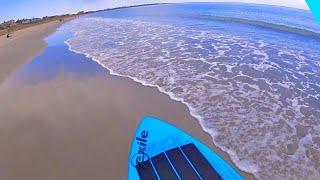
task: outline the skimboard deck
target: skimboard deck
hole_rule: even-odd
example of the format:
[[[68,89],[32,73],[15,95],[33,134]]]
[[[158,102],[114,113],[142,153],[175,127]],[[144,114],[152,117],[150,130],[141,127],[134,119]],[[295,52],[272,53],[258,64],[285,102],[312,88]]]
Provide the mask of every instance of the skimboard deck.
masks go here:
[[[142,120],[133,139],[128,166],[128,180],[145,179],[149,180],[158,179],[201,179],[205,180],[210,179],[227,179],[238,180],[242,179],[239,173],[231,167],[228,163],[215,153],[208,147],[196,139],[176,127],[158,119],[151,117],[147,117]]]

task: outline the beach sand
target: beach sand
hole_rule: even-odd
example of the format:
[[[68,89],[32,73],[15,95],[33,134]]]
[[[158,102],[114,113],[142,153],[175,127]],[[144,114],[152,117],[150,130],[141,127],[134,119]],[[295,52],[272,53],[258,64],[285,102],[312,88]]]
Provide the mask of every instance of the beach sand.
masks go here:
[[[6,36],[0,36],[0,84],[7,77],[15,70],[33,57],[38,54],[45,48],[46,44],[43,39],[47,36],[55,31],[63,22],[55,21],[50,22],[38,25],[24,29],[14,32],[10,38],[6,38]],[[68,20],[71,18],[67,19]]]
[[[145,116],[154,116],[167,121],[188,132],[209,146],[229,162],[231,161],[228,155],[214,146],[211,137],[202,130],[197,120],[190,115],[186,106],[179,102],[173,101],[166,95],[161,93],[155,88],[145,87],[127,78],[112,76],[108,74],[102,73],[94,77],[76,78],[71,75],[62,73],[61,76],[36,84],[26,84],[19,82],[4,81],[0,86],[0,175],[0,179],[6,180],[35,179],[59,180],[114,179],[127,179],[127,165],[132,137],[141,119]],[[15,34],[16,38],[4,43],[1,38],[0,52],[1,62],[6,65],[0,67],[0,80],[4,79],[14,70],[29,59],[39,53],[45,46],[44,37],[54,31],[59,25],[58,23],[50,23],[19,32]],[[254,178],[249,174],[240,172],[247,179]]]

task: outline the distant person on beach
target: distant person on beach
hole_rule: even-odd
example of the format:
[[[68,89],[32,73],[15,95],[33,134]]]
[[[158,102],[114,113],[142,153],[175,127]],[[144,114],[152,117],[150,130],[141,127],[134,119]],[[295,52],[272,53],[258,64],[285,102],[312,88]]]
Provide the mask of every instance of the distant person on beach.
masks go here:
[[[10,26],[9,26],[6,31],[6,35],[7,33],[6,37],[9,38],[12,36],[9,34],[13,32],[13,28]]]

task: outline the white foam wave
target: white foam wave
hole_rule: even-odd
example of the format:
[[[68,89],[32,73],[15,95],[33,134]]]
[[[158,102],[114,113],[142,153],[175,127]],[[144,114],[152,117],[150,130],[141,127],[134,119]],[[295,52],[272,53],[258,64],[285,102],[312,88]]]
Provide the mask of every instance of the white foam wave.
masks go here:
[[[294,67],[303,63],[319,69],[314,59],[320,57],[318,54],[311,56],[297,50],[271,45],[261,40],[256,41],[226,34],[199,30],[188,27],[174,26],[138,21],[95,18],[85,18],[72,22],[70,29],[75,35],[66,42],[70,50],[85,55],[110,71],[110,74],[129,78],[146,86],[155,87],[161,92],[166,94],[172,99],[181,102],[187,106],[191,115],[199,121],[203,129],[211,135],[215,144],[230,155],[232,160],[242,170],[253,173],[256,177],[263,178],[270,177],[270,171],[273,178],[283,178],[310,177],[317,176],[318,166],[312,162],[319,152],[320,147],[314,146],[317,150],[314,156],[306,158],[306,153],[294,148],[301,139],[297,135],[295,129],[297,124],[309,125],[317,122],[319,110],[316,103],[305,105],[304,91],[310,90],[312,84],[316,84],[316,77],[299,74]],[[314,128],[309,136],[314,137],[319,136],[320,131]],[[300,86],[305,90],[293,89],[289,89],[293,86]],[[306,141],[303,146],[310,146],[311,141]],[[304,78],[306,78],[304,83],[296,82]],[[317,89],[312,95],[317,98]],[[303,168],[304,173],[300,173]]]

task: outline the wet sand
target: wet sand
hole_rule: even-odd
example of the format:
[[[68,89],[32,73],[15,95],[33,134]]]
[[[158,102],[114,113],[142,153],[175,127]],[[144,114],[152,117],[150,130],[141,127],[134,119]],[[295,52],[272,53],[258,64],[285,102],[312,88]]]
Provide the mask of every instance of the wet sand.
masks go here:
[[[46,47],[46,43],[43,39],[47,36],[55,31],[63,22],[56,21],[52,21],[47,23],[38,25],[28,28],[24,29],[14,32],[10,38],[6,38],[6,36],[0,36],[0,83],[4,81],[5,78],[9,76],[12,72],[41,52]]]
[[[145,87],[127,78],[112,76],[106,73],[101,73],[93,77],[77,78],[71,74],[61,73],[60,76],[34,84],[26,84],[22,81],[4,81],[0,86],[0,179],[9,180],[31,179],[66,180],[75,179],[79,180],[86,179],[127,179],[127,165],[132,137],[139,122],[145,116],[154,116],[167,121],[188,132],[208,145],[222,156],[229,162],[231,161],[228,155],[214,146],[210,136],[203,131],[196,119],[191,116],[186,106],[178,102],[171,100],[168,96],[161,93],[155,88]],[[10,57],[14,63],[8,65],[6,71],[0,70],[3,79],[11,72],[44,48],[45,42],[39,39],[50,33],[52,29],[58,27],[58,24],[51,24],[42,28],[47,29],[46,33],[40,35],[34,40],[35,46],[28,48],[28,43],[21,40],[13,41],[1,46],[7,48],[11,46],[19,47],[26,50],[15,53],[14,49],[9,52],[5,52],[1,50],[0,57]],[[251,175],[241,172],[246,179],[253,179]],[[35,33],[25,34],[31,38]],[[21,39],[28,38],[21,35]]]
[[[0,90],[0,120],[1,135],[0,140],[0,179],[7,179],[63,179],[126,179],[128,158],[132,137],[139,122],[146,115],[154,116],[168,121],[190,133],[204,142],[224,157],[229,157],[224,153],[218,150],[213,144],[210,137],[203,131],[197,121],[189,115],[187,108],[183,104],[174,101],[154,88],[144,87],[128,79],[103,75],[98,77],[79,80],[69,76],[64,76],[41,83],[37,85],[3,84]],[[249,176],[243,173],[245,177]]]

